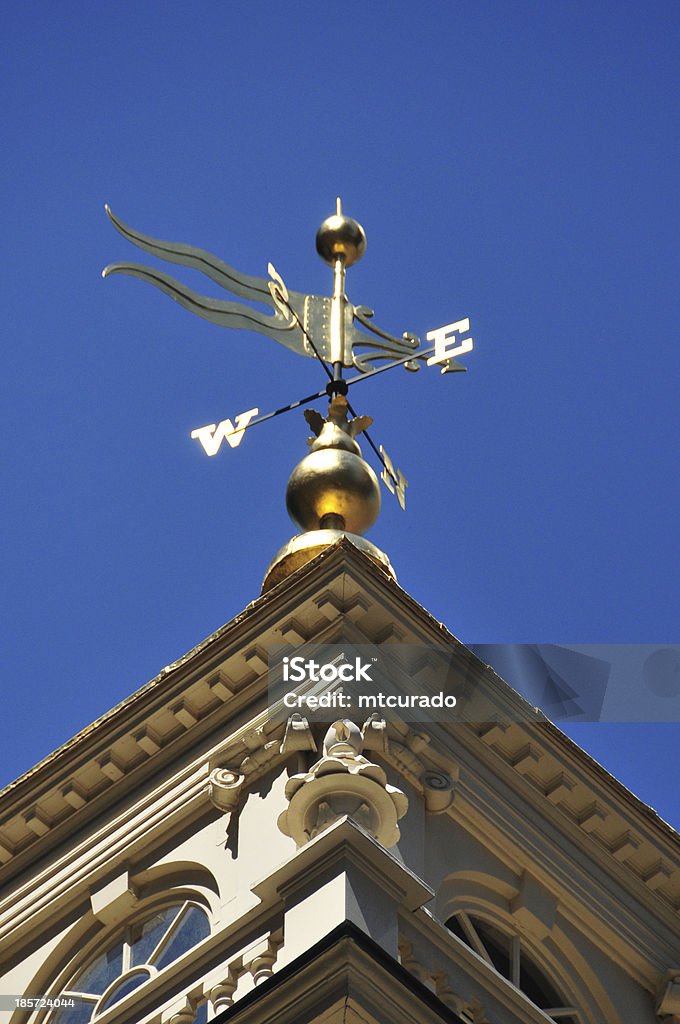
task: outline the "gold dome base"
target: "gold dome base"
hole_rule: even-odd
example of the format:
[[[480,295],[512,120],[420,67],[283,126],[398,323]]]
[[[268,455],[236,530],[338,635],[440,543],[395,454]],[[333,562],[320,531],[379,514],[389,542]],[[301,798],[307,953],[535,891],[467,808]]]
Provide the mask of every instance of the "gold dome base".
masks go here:
[[[278,551],[266,572],[262,587],[262,593],[266,592],[317,556],[320,552],[345,536],[356,547],[367,555],[396,581],[396,575],[387,556],[371,542],[359,535],[336,529],[321,529],[302,533],[294,537]]]

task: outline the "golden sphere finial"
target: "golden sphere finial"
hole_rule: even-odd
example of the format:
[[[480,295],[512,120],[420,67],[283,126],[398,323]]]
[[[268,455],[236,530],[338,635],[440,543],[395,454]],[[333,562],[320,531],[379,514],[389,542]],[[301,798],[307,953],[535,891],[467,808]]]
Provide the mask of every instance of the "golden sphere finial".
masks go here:
[[[357,221],[342,214],[341,201],[338,197],[336,205],[336,213],[325,219],[317,231],[316,240],[317,252],[326,263],[333,265],[338,257],[342,257],[346,267],[356,263],[364,254],[366,247],[366,236],[363,228]]]

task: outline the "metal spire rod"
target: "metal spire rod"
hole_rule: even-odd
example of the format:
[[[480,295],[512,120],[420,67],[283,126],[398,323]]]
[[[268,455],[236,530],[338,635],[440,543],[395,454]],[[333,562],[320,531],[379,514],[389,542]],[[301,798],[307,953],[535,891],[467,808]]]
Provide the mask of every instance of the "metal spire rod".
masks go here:
[[[345,309],[346,301],[345,288],[346,274],[344,253],[338,252],[335,256],[333,268],[333,292],[331,302],[330,333],[331,341],[331,361],[333,365],[333,379],[338,383],[342,381],[343,367],[346,361],[345,328]],[[342,218],[342,206],[340,197],[336,198],[336,218]],[[344,393],[342,389],[338,388],[339,393]]]

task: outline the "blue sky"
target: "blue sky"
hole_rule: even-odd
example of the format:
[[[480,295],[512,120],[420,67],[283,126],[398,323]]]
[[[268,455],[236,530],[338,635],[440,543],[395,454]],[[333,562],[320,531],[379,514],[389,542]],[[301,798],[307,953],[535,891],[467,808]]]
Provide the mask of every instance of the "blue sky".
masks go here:
[[[254,600],[271,555],[295,532],[284,511],[284,483],[305,448],[307,428],[300,411],[251,431],[240,448],[207,460],[189,432],[256,405],[267,411],[323,385],[319,367],[258,336],[222,330],[193,317],[138,280],[99,277],[104,264],[138,256],[104,217],[103,203],[144,233],[208,248],[246,273],[264,275],[271,259],[291,289],[328,294],[331,274],[314,253],[314,234],[338,195],[368,232],[367,256],[348,273],[348,296],[374,309],[380,327],[419,334],[469,315],[476,344],[465,375],[390,372],[356,390],[356,405],[375,419],[373,433],[410,481],[405,514],[388,494],[370,538],[390,555],[402,586],[467,643],[671,644],[680,642],[678,603],[678,212],[680,10],[674,3],[346,3],[333,10],[317,5],[179,4],[59,5],[31,1],[5,10],[2,119],[3,501],[2,549],[5,742],[0,757],[0,783],[9,782]],[[584,725],[572,734],[669,820],[680,825],[675,776],[680,725]]]

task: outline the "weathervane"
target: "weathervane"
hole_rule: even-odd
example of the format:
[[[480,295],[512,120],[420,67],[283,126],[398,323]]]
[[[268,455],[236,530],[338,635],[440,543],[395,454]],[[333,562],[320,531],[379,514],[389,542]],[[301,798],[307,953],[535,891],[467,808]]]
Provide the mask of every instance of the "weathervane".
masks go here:
[[[267,279],[242,274],[209,252],[187,245],[157,240],[129,228],[106,207],[106,211],[115,228],[134,245],[155,257],[200,271],[231,294],[271,308],[269,315],[242,303],[211,298],[199,294],[160,270],[133,263],[114,263],[104,268],[103,277],[119,272],[145,280],[173,298],[187,310],[219,326],[250,330],[266,335],[297,354],[318,359],[328,378],[326,388],[262,416],[256,408],[191,431],[191,437],[199,442],[208,456],[216,455],[225,439],[232,449],[240,445],[246,429],[327,395],[331,402],[327,419],[308,409],[305,415],[317,437],[310,442],[312,451],[333,448],[360,454],[354,437],[362,431],[382,465],[382,480],[404,509],[407,480],[393,464],[382,445],[378,449],[366,431],[372,422],[371,417],[357,417],[346,397],[351,386],[399,365],[416,372],[422,364],[440,367],[442,374],[466,370],[454,357],[470,352],[473,347],[468,317],[428,332],[425,338],[432,346],[421,350],[419,337],[407,331],[398,339],[373,324],[373,310],[350,303],[345,293],[346,270],[364,255],[367,240],[361,224],[343,214],[339,197],[335,214],[326,219],[317,232],[316,247],[321,258],[333,268],[333,293],[330,298],[290,291],[270,262]],[[329,513],[318,516],[337,527],[342,516]],[[342,372],[351,368],[358,374],[346,379]]]

